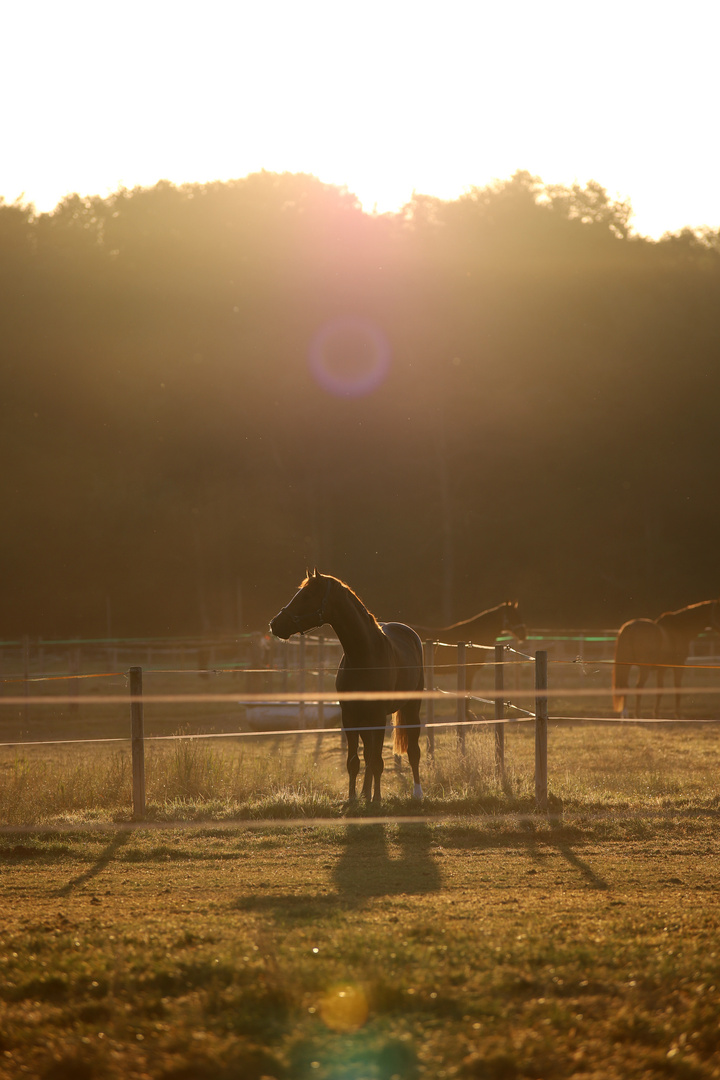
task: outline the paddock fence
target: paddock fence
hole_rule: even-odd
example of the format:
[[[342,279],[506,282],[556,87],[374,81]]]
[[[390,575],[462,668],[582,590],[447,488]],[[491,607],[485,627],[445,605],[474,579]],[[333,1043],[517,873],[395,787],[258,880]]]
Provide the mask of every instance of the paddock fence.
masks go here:
[[[131,742],[134,815],[142,818],[145,809],[144,752],[148,741],[221,738],[252,739],[310,736],[317,740],[345,738],[340,723],[340,696],[332,688],[341,648],[335,636],[306,635],[283,642],[261,633],[232,638],[54,642],[25,639],[0,644],[0,745],[5,749],[106,742]],[[609,710],[610,674],[616,632],[536,631],[522,647],[507,640],[493,647],[425,641],[426,691],[395,696],[424,699],[422,724],[426,753],[434,755],[436,737],[450,733],[462,752],[467,731],[491,728],[497,777],[505,775],[505,732],[509,726],[527,722],[535,725],[535,794],[538,809],[548,808],[548,725],[567,723],[676,723],[673,716],[624,721]],[[685,670],[684,700],[689,703],[685,722],[714,723],[720,720],[720,635],[707,633],[695,640]],[[348,696],[369,699],[383,698],[383,694]],[[151,706],[151,722],[146,724],[145,707]],[[645,696],[656,694],[652,685],[643,691]]]

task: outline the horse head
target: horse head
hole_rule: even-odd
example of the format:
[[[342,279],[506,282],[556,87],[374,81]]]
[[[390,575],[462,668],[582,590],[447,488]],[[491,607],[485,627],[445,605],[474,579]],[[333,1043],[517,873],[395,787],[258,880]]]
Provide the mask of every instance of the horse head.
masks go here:
[[[275,636],[286,640],[295,633],[305,633],[322,625],[327,621],[326,610],[333,579],[322,575],[315,567],[312,572],[308,572],[298,591],[291,600],[270,622],[270,630]]]
[[[519,643],[524,643],[527,637],[527,628],[519,613],[519,601],[507,601],[504,606],[503,613],[503,631],[509,632],[516,638]]]

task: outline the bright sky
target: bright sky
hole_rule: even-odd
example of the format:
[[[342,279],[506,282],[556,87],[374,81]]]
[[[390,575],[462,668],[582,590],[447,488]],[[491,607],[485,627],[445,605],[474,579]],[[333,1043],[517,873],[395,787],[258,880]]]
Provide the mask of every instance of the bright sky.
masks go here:
[[[717,133],[719,87],[715,54],[720,34],[720,2],[710,0],[607,0],[603,4],[533,0],[225,0],[125,0],[27,0],[9,5],[2,15],[0,195],[10,202],[19,196],[48,211],[68,192],[105,195],[121,186],[236,178],[258,170],[306,172],[355,192],[367,210],[396,209],[416,191],[448,198],[525,168],[547,183],[600,182],[613,197],[631,198],[635,231],[652,237],[687,225],[720,227]]]

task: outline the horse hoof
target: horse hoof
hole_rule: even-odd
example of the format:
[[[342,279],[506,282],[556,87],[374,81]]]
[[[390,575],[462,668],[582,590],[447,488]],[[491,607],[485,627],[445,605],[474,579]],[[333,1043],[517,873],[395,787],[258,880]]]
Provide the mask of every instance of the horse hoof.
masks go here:
[[[424,797],[422,789],[420,785],[416,784],[413,788],[413,799],[418,801],[422,801]]]

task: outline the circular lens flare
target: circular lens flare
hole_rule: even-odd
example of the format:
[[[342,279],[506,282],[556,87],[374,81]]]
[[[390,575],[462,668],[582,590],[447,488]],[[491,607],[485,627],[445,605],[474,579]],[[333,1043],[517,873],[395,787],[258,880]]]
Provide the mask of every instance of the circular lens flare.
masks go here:
[[[326,993],[320,1003],[320,1015],[327,1027],[336,1032],[345,1033],[357,1031],[364,1025],[368,1018],[369,1008],[366,996],[362,988],[348,983],[331,987]]]
[[[354,315],[336,318],[324,324],[314,335],[309,348],[309,365],[314,378],[322,388],[336,396],[353,397],[363,396],[377,389],[384,379],[390,366],[390,345],[384,333],[369,320]]]

